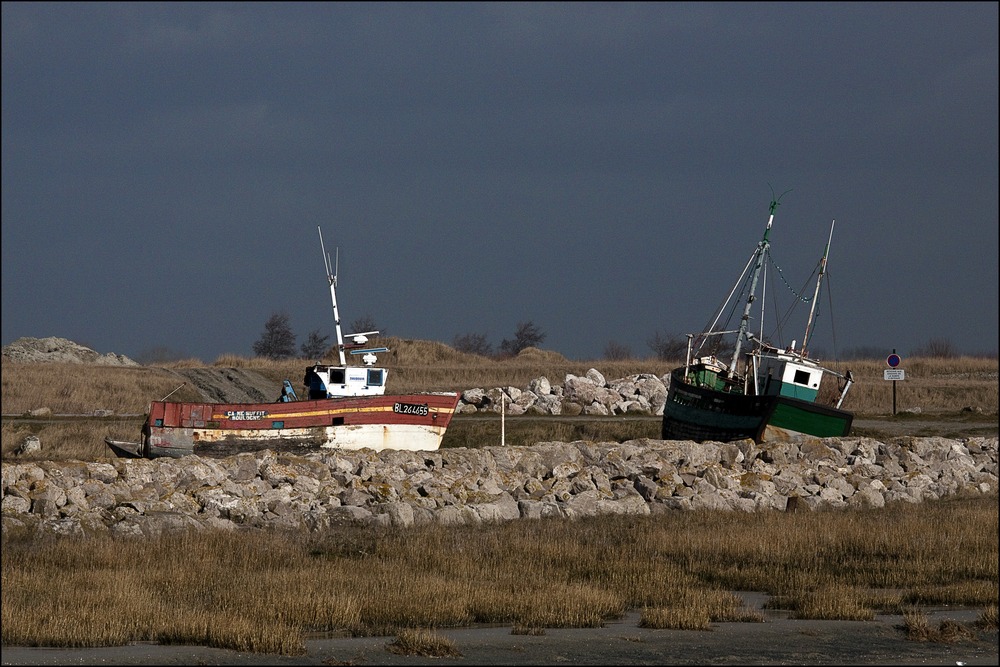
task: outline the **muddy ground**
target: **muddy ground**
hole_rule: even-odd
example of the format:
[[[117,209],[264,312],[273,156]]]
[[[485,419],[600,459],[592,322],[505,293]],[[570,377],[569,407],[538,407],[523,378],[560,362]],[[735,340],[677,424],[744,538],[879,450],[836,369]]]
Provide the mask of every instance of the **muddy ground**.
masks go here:
[[[281,393],[280,385],[253,370],[238,368],[199,367],[174,369],[170,371],[198,389],[206,401],[222,403],[247,403],[276,401]],[[298,388],[294,381],[293,387]]]
[[[977,631],[975,637],[952,643],[920,642],[907,639],[900,615],[882,615],[871,621],[835,621],[791,620],[773,611],[764,623],[717,623],[709,631],[653,630],[638,627],[638,612],[597,629],[546,629],[542,636],[513,635],[509,626],[438,630],[435,634],[450,641],[459,655],[452,657],[399,656],[388,649],[395,637],[346,638],[307,639],[307,654],[298,656],[279,656],[201,647],[143,644],[93,649],[3,648],[2,665],[431,665],[817,665],[998,665],[997,631]],[[933,626],[947,619],[970,625],[979,615],[975,610],[937,608],[926,612]]]

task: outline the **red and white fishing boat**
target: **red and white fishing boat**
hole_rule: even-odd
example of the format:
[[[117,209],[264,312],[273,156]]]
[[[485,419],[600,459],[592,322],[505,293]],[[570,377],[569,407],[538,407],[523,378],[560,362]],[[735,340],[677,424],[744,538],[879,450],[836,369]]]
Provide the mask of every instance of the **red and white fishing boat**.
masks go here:
[[[338,365],[316,364],[307,367],[304,382],[305,398],[300,400],[288,380],[284,381],[280,400],[270,403],[226,403],[152,401],[138,442],[124,442],[106,438],[105,443],[121,458],[179,457],[189,455],[224,456],[263,449],[301,453],[334,449],[356,450],[366,448],[422,451],[438,449],[461,396],[454,392],[426,392],[398,395],[385,395],[388,370],[376,366],[378,353],[389,351],[384,347],[366,347],[369,337],[380,332],[370,331],[346,335],[342,333],[336,295],[337,278],[319,231],[333,307],[339,361]],[[347,364],[347,355],[361,360],[361,364]]]

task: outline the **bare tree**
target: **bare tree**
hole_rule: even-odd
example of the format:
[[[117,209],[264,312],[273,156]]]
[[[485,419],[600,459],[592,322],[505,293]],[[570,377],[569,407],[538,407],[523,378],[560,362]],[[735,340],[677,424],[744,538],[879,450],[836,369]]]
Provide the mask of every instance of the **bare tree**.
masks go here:
[[[299,347],[304,358],[320,360],[324,357],[330,346],[328,344],[329,335],[325,335],[321,336],[318,329],[309,333],[306,341]]]
[[[605,360],[618,361],[630,359],[632,356],[631,348],[627,345],[614,341],[610,341],[604,346],[603,357]]]
[[[290,317],[286,312],[273,313],[266,322],[264,330],[259,340],[253,344],[253,351],[257,356],[272,359],[280,359],[293,357],[295,353],[295,336],[289,324]]]
[[[687,352],[687,340],[686,336],[674,334],[661,334],[658,330],[650,338],[647,342],[648,345],[657,357],[662,360],[672,360],[685,359]]]
[[[518,323],[516,331],[513,339],[505,339],[501,341],[499,349],[499,354],[504,357],[515,356],[523,350],[529,347],[535,347],[542,343],[546,338],[546,334],[536,325],[530,321],[523,321]]]
[[[373,331],[379,331],[381,336],[387,335],[385,331],[380,331],[374,318],[371,314],[367,314],[355,320],[351,323],[351,330],[347,333],[359,333]]]
[[[493,356],[493,351],[492,344],[488,342],[486,334],[480,333],[468,333],[461,335],[456,335],[453,340],[452,347],[460,352],[488,357]]]
[[[929,340],[926,344],[914,350],[914,356],[938,358],[953,358],[959,356],[954,345],[950,340],[943,338],[934,338]]]

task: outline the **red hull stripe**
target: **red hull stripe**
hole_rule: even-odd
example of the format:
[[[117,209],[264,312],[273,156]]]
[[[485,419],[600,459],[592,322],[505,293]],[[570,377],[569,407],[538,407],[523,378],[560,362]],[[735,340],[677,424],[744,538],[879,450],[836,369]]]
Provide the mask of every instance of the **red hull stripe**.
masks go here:
[[[332,425],[336,423],[351,424],[405,424],[445,426],[450,422],[459,401],[458,394],[430,394],[368,397],[283,403],[279,402],[258,404],[216,404],[155,402],[150,405],[150,418],[152,426],[192,428],[243,429],[301,428]]]

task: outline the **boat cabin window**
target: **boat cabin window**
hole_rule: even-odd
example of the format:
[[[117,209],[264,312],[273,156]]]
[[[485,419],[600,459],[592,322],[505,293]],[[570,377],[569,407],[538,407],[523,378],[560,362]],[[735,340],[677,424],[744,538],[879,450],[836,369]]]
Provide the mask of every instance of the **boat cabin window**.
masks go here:
[[[796,370],[794,375],[793,382],[800,385],[808,386],[810,378],[810,373],[806,371],[800,370]]]
[[[381,369],[368,369],[367,386],[382,386],[384,382],[384,371]]]
[[[329,368],[329,385],[338,384],[342,385],[345,384],[345,370],[342,368]]]

